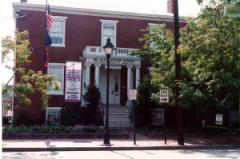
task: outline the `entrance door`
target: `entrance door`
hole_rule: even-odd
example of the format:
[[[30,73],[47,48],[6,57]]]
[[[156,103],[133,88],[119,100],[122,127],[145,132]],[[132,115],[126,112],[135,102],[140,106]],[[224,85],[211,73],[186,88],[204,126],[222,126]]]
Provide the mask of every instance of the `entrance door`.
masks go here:
[[[120,69],[111,69],[109,73],[109,104],[120,104]],[[106,80],[107,82],[106,75],[106,69],[104,69],[101,71],[100,80],[100,89],[102,101],[103,104],[106,104]]]
[[[120,102],[120,76],[119,78],[120,74],[120,70],[111,70],[109,80],[110,85],[109,86],[109,103],[112,104],[119,104]]]

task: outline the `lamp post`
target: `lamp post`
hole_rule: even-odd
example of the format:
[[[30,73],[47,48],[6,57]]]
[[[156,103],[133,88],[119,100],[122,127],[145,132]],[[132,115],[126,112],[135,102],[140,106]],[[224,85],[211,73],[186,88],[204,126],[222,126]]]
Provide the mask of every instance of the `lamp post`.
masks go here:
[[[184,145],[184,138],[183,127],[182,110],[180,105],[179,104],[180,89],[181,71],[181,58],[177,51],[179,44],[179,24],[178,7],[178,0],[173,0],[173,4],[174,20],[174,25],[175,43],[175,63],[176,81],[176,114],[177,124],[178,140],[178,144],[180,145]]]
[[[104,130],[104,145],[110,145],[110,140],[109,129],[108,125],[109,127],[109,62],[111,55],[113,51],[114,46],[113,45],[111,42],[111,40],[108,36],[107,42],[103,47],[104,50],[106,55],[107,63],[107,80],[106,97],[106,109],[105,113],[106,111]]]

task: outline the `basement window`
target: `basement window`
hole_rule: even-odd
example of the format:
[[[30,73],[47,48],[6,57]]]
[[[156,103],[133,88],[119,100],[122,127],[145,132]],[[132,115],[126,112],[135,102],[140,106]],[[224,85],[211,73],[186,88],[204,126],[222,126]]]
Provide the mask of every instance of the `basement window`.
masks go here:
[[[54,126],[60,125],[60,119],[61,111],[61,107],[49,107],[48,106],[47,111],[46,117],[47,125]]]

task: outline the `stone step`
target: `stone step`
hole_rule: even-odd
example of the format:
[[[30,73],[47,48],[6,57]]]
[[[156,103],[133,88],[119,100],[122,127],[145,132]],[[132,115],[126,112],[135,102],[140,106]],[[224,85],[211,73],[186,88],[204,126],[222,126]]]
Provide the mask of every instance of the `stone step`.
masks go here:
[[[129,113],[126,107],[125,106],[115,105],[110,105],[109,108],[109,126],[110,128],[123,127],[130,127],[131,125],[131,123],[129,119]],[[104,104],[104,109],[106,108]],[[106,111],[105,109],[104,111]]]

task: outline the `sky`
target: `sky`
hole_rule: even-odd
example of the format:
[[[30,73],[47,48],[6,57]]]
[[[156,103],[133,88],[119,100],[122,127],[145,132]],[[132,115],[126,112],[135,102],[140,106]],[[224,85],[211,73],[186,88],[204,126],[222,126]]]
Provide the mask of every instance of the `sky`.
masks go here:
[[[167,0],[48,0],[49,5],[56,5],[68,7],[74,7],[91,9],[95,9],[115,11],[121,11],[137,13],[145,13],[159,15],[163,14],[167,16]],[[12,2],[18,2],[21,0],[1,0],[0,11],[0,38],[10,35],[12,36],[14,32],[15,28],[13,16]],[[179,16],[196,16],[200,9],[200,7],[195,0],[179,0]],[[4,75],[5,76],[1,77],[2,82],[6,82],[10,78],[12,73],[9,70],[5,69],[1,66],[1,70],[4,69]],[[28,3],[35,4],[45,4],[47,0],[28,0]]]
[[[157,14],[155,15],[164,14],[168,14],[167,11],[167,0],[48,0],[49,4],[52,5],[56,5],[70,7],[77,7],[81,8],[107,10],[132,12],[136,13],[140,13]],[[12,2],[18,2],[21,0],[1,0],[0,13],[0,31],[3,36],[7,35],[12,33],[14,29],[13,13],[12,6]],[[196,2],[198,0],[179,0],[179,15],[184,16],[196,16],[199,11],[200,7]],[[28,3],[37,4],[45,4],[47,0],[28,0]]]

